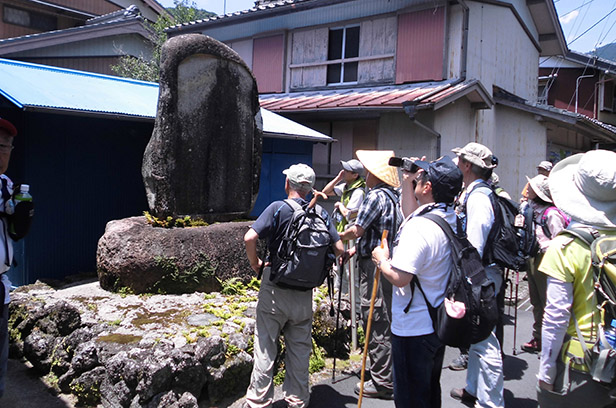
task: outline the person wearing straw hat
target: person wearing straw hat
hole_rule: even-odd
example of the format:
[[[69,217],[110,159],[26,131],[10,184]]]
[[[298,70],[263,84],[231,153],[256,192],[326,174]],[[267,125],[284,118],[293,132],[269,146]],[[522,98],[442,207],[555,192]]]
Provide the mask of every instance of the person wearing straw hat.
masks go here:
[[[529,186],[528,193],[528,201],[533,213],[533,218],[537,240],[539,245],[539,252],[535,257],[529,260],[528,282],[530,302],[533,307],[533,315],[534,321],[531,340],[522,345],[522,349],[528,352],[536,352],[541,350],[541,327],[545,302],[546,276],[537,269],[546,250],[555,236],[569,224],[569,217],[553,205],[548,183],[548,177],[540,174],[531,179],[527,177]]]
[[[259,258],[257,251],[257,239],[266,239],[271,259],[277,265],[276,253],[294,211],[291,205],[282,200],[277,200],[269,205],[252,225],[244,237],[246,252],[251,267],[258,275],[263,271],[256,312],[256,320],[254,340],[254,359],[253,369],[243,408],[271,407],[274,399],[273,372],[280,333],[284,329],[285,344],[287,351],[285,361],[286,373],[283,386],[287,407],[304,408],[308,406],[310,397],[309,384],[309,360],[312,349],[311,329],[312,325],[312,290],[303,291],[282,287],[270,281],[271,267]],[[312,191],[315,180],[315,173],[311,167],[300,163],[291,166],[282,172],[285,176],[285,191],[289,199],[303,206],[308,204],[306,197]],[[333,223],[325,210],[321,208],[321,216],[326,222],[336,256],[344,254],[343,246]]]
[[[460,205],[458,209],[462,222],[462,226],[467,235],[469,241],[477,250],[482,257],[488,243],[487,240],[495,219],[490,194],[495,194],[487,183],[496,165],[496,160],[490,149],[479,143],[472,142],[461,148],[456,148],[452,150],[457,156],[457,164],[463,175],[465,190],[460,199]],[[484,341],[471,345],[468,351],[468,367],[465,388],[453,388],[450,392],[452,398],[460,400],[465,403],[473,403],[477,406],[484,407],[504,407],[504,380],[501,345],[494,330]],[[504,298],[503,281],[503,272],[496,264],[485,265],[486,274],[495,284],[495,292]],[[504,302],[499,302],[499,308],[504,307]]]
[[[583,407],[588,408],[614,406],[614,388],[594,381],[588,371],[582,350],[576,329],[577,325],[585,342],[589,344],[594,343],[601,316],[597,309],[590,249],[579,239],[567,234],[561,234],[553,239],[538,269],[547,275],[547,291],[541,336],[542,348],[538,377],[537,398],[541,408]],[[548,180],[552,198],[556,206],[572,218],[568,228],[583,229],[616,237],[616,153],[604,150],[594,150],[571,156],[562,160],[555,165]]]
[[[412,211],[400,227],[396,245],[392,250],[393,256],[389,259],[390,247],[378,247],[373,250],[372,259],[385,278],[395,286],[392,303],[392,350],[394,370],[394,399],[397,407],[441,407],[441,394],[440,377],[445,350],[445,346],[436,335],[426,300],[433,306],[438,306],[444,301],[445,293],[452,270],[450,241],[438,224],[423,215],[430,214],[443,218],[455,232],[457,218],[452,206],[462,186],[462,174],[450,157],[445,156],[433,161],[413,160],[420,170],[414,174],[403,170],[402,193],[404,201],[410,204],[407,208]]]
[[[399,225],[403,217],[398,205],[399,195],[396,189],[400,186],[397,168],[389,166],[389,159],[395,155],[393,151],[359,150],[355,153],[366,171],[366,185],[370,189],[360,208],[354,225],[340,235],[342,240],[358,239],[357,245],[349,250],[350,257],[357,253],[360,276],[360,293],[362,318],[365,330],[369,313],[375,269],[371,259],[372,250],[381,244],[381,238],[384,230],[389,230],[388,239],[390,248]],[[392,284],[383,278],[378,286],[372,321],[372,328],[368,344],[369,368],[371,379],[364,384],[363,397],[389,399],[393,398],[392,360],[391,351],[391,312]],[[354,391],[359,394],[361,385],[359,382]]]
[[[7,171],[13,146],[13,142],[14,138],[17,134],[17,129],[10,121],[0,118],[0,181],[2,188],[2,194],[0,197],[0,204],[2,219],[2,233],[0,233],[0,238],[3,242],[0,245],[0,399],[4,394],[9,352],[9,337],[8,330],[9,308],[10,297],[9,292],[11,285],[7,272],[13,262],[13,242],[7,233],[7,225],[5,209],[6,204],[11,201],[10,196],[13,190],[13,183],[4,173]]]

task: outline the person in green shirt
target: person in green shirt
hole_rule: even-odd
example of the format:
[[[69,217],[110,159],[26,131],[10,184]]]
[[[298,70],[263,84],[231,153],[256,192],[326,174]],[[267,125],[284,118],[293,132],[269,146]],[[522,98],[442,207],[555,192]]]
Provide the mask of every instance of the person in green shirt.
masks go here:
[[[341,197],[340,201],[335,203],[335,210],[333,216],[337,222],[336,227],[338,232],[343,232],[346,228],[357,216],[358,210],[365,196],[365,188],[366,184],[363,176],[364,168],[359,160],[354,159],[347,161],[340,161],[343,169],[339,172],[337,176],[333,179],[323,188],[322,192],[329,196],[337,195]]]
[[[555,237],[550,244],[539,267],[539,271],[547,275],[547,289],[541,336],[542,347],[537,390],[537,397],[540,408],[558,408],[573,407],[597,408],[608,406],[616,401],[610,396],[616,391],[593,380],[586,365],[575,363],[584,361],[584,355],[576,331],[576,322],[586,343],[591,344],[596,341],[597,328],[601,321],[601,314],[598,308],[593,285],[594,281],[589,248],[579,239],[567,234],[562,234]],[[566,158],[555,165],[548,179],[550,191],[555,205],[572,218],[568,228],[594,229],[604,234],[616,234],[616,153],[604,150],[595,150]]]

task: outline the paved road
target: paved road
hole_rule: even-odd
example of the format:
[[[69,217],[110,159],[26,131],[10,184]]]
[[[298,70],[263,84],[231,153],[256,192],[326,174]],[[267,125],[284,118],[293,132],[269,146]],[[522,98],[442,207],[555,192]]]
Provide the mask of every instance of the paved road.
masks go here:
[[[530,339],[530,332],[532,324],[532,315],[528,301],[521,301],[518,310],[517,340],[516,344],[517,352],[513,354],[513,324],[514,308],[506,307],[505,346],[504,351],[506,355],[504,360],[505,382],[505,403],[507,408],[533,408],[537,407],[535,387],[539,363],[538,355],[524,352],[520,350],[520,345]],[[312,391],[310,408],[348,408],[357,406],[357,398],[353,392],[353,387],[359,380],[358,376],[338,377],[334,385],[331,380],[313,386]],[[465,384],[466,371],[457,372],[444,368],[441,375],[442,398],[442,408],[459,408],[464,406],[449,396],[450,388],[462,388]],[[370,408],[394,408],[394,402],[363,398],[361,407]],[[447,348],[445,359],[447,365],[457,356],[457,349]]]

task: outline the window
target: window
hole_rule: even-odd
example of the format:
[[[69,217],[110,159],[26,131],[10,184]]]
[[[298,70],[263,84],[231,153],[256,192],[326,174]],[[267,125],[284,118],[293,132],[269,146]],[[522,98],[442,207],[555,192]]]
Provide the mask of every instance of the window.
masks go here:
[[[51,31],[57,29],[57,21],[56,17],[8,6],[4,6],[3,11],[3,19],[5,23],[7,23],[36,29],[42,31]]]
[[[334,29],[330,29],[329,33],[328,52],[328,61],[336,61],[341,60],[341,62],[327,65],[327,84],[337,84],[353,82],[357,82],[358,62],[357,60],[350,62],[345,62],[345,60],[359,57],[359,26],[346,27]]]

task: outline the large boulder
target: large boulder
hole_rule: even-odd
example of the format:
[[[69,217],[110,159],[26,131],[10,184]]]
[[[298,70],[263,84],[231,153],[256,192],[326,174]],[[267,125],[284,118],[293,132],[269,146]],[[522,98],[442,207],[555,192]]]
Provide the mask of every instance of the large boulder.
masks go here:
[[[254,274],[245,255],[243,237],[252,222],[233,222],[216,224],[205,227],[177,228],[155,228],[148,224],[143,216],[124,219],[111,221],[107,224],[105,232],[99,241],[97,255],[97,266],[100,285],[107,290],[116,291],[123,287],[129,288],[135,293],[188,293],[196,291],[209,292],[219,290],[221,281],[238,276],[243,282],[248,282]]]
[[[249,68],[237,53],[219,41],[201,34],[187,34],[171,38],[162,46],[161,55],[160,86],[157,114],[153,134],[144,154],[142,171],[149,207],[152,214],[160,218],[188,215],[210,221],[228,221],[247,215],[255,202],[258,191],[261,164],[262,130],[256,81]]]

